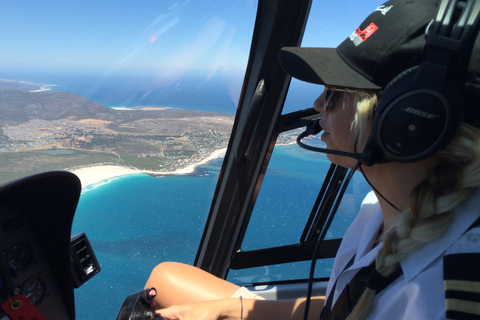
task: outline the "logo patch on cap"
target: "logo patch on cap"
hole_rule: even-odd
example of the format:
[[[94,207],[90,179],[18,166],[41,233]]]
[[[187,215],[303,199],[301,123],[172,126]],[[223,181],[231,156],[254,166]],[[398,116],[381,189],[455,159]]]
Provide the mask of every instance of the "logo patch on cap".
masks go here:
[[[350,36],[350,40],[357,46],[364,42],[366,40],[374,33],[378,30],[378,28],[373,22],[363,30],[359,28],[356,29],[354,33]]]

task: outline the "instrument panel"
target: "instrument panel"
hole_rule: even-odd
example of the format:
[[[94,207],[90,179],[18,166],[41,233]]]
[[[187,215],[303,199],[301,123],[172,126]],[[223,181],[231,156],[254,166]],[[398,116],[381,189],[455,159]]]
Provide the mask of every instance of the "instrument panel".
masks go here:
[[[44,253],[33,230],[23,217],[10,208],[0,206],[0,250],[1,254],[0,269],[0,305],[2,305],[15,296],[21,295],[25,296],[46,319],[70,319],[56,282]],[[0,319],[10,319],[2,308],[0,311]]]

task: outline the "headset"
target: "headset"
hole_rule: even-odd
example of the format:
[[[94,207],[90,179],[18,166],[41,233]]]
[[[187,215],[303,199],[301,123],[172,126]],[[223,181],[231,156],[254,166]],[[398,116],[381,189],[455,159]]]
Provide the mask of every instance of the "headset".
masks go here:
[[[429,157],[441,150],[452,140],[463,118],[464,108],[463,90],[465,77],[478,30],[480,17],[480,0],[443,0],[440,5],[436,19],[429,24],[426,31],[426,43],[427,57],[420,65],[408,69],[397,76],[387,85],[375,110],[376,114],[371,138],[367,141],[363,153],[346,153],[308,146],[307,149],[326,153],[334,153],[358,159],[367,166],[391,161],[398,162],[415,162]],[[306,146],[298,140],[322,128],[308,129],[296,140],[302,148]]]
[[[363,164],[368,165],[389,161],[402,162],[415,162],[426,158],[443,149],[453,138],[463,118],[464,107],[463,94],[464,79],[476,35],[480,6],[480,2],[475,0],[460,1],[456,0],[442,1],[436,19],[427,27],[426,40],[427,58],[422,64],[409,69],[400,74],[387,85],[376,109],[377,114],[374,123],[372,136],[366,145],[362,159]]]

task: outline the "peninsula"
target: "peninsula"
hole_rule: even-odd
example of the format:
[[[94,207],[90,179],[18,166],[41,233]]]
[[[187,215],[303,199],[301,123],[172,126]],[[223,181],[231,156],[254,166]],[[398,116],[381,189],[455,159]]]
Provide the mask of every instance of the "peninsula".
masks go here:
[[[228,143],[235,115],[209,112],[201,112],[167,108],[160,106],[142,106],[124,109],[120,108],[114,109],[95,103],[75,94],[49,90],[50,86],[32,84],[11,80],[0,80],[0,173],[0,184],[28,175],[51,170],[69,170],[75,172],[82,168],[103,166],[126,168],[133,171],[125,172],[147,172],[156,173],[189,172],[194,165],[206,159],[214,152],[219,156],[218,150],[224,151]]]

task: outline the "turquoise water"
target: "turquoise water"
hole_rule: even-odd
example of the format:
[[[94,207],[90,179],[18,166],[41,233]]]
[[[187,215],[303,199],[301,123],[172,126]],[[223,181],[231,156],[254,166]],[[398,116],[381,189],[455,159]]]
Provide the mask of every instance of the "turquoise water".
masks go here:
[[[114,319],[123,301],[129,294],[141,290],[151,270],[161,261],[172,260],[191,264],[195,256],[214,190],[216,176],[204,168],[197,175],[185,176],[173,176],[153,177],[142,174],[125,176],[83,193],[74,219],[73,234],[84,231],[90,240],[101,266],[102,271],[75,292],[77,319]]]

